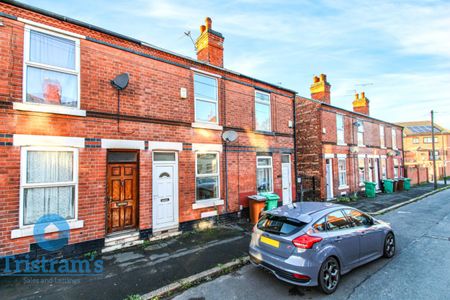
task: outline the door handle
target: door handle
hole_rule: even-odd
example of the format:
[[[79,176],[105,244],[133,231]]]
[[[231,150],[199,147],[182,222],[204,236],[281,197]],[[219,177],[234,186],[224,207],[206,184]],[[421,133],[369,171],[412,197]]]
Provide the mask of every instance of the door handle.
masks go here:
[[[341,236],[337,236],[336,239],[337,243],[338,242],[342,241],[342,237]]]

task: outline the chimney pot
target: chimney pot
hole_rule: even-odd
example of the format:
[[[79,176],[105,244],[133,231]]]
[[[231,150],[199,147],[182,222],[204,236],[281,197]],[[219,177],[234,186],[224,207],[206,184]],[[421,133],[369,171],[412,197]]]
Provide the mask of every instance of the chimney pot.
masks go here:
[[[207,30],[212,29],[212,21],[210,17],[207,17],[205,20],[206,28],[209,29]]]
[[[364,114],[369,116],[370,115],[369,110],[369,98],[368,100],[365,96],[365,92],[361,92],[360,97],[359,96],[357,92],[355,95],[355,99],[352,104],[353,104],[353,111],[357,112],[358,113]]]
[[[330,96],[330,90],[331,86],[330,85],[326,80],[326,75],[324,74],[320,74],[320,76],[314,76],[313,79],[313,83],[310,88],[311,96],[311,98],[326,103],[330,104],[331,101]]]
[[[223,67],[223,46],[224,38],[221,33],[216,31],[212,31],[212,22],[211,18],[207,17],[204,24],[200,26],[200,35],[197,39],[195,43],[197,54],[197,59],[208,63],[216,66]]]

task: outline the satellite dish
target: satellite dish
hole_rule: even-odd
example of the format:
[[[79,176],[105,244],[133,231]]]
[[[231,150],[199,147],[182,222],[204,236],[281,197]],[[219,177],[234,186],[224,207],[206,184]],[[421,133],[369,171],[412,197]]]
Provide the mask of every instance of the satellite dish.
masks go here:
[[[223,132],[222,137],[222,139],[226,142],[231,142],[235,141],[238,137],[238,135],[236,131],[231,130]]]
[[[122,73],[114,78],[111,82],[112,86],[118,90],[122,90],[126,88],[129,82],[129,74],[127,73]]]

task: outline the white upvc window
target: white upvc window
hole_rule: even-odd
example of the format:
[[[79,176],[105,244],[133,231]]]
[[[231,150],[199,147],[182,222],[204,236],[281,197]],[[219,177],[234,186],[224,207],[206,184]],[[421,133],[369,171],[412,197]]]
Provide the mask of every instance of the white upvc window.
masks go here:
[[[212,200],[216,200],[220,198],[220,183],[219,160],[219,152],[196,152],[196,201]]]
[[[258,193],[269,192],[273,192],[273,170],[272,157],[270,156],[257,156],[257,191]]]
[[[393,159],[394,169],[394,178],[398,178],[399,176],[399,162],[397,158],[395,158]]]
[[[337,114],[336,116],[336,120],[337,138],[337,144],[340,145],[346,144],[345,143],[345,133],[344,120],[344,116],[339,114]]]
[[[392,128],[392,149],[397,150],[397,140],[396,129],[394,128]]]
[[[35,224],[42,217],[49,214],[56,214],[67,220],[77,220],[78,182],[78,149],[74,148],[60,147],[22,147],[21,152],[20,196],[21,200],[20,219],[20,228]]]
[[[339,183],[339,187],[345,187],[347,186],[347,182],[346,165],[346,159],[344,158],[339,158],[338,161],[338,169]]]
[[[76,109],[80,109],[80,43],[78,39],[58,33],[29,25],[26,24],[24,38],[24,58],[23,81],[23,102],[28,103],[52,105]]]
[[[385,127],[382,125],[380,125],[379,127],[380,135],[379,133],[380,137],[380,146],[381,148],[385,148]]]
[[[358,159],[359,178],[359,183],[360,185],[364,185],[365,177],[365,158],[361,157],[359,158]]]
[[[194,73],[194,86],[195,108],[195,121],[199,123],[215,124],[219,124],[218,103],[218,85],[217,78],[197,73]]]
[[[382,179],[387,179],[387,162],[386,158],[382,158],[381,161],[381,165]]]
[[[432,137],[424,137],[423,140],[424,143],[431,144],[433,140]],[[435,137],[434,140],[435,143],[438,143],[439,139],[438,141],[438,138]]]
[[[357,138],[358,146],[364,146],[364,123],[361,121],[359,121],[360,125],[356,128],[358,128],[357,134]]]
[[[271,131],[271,111],[270,94],[260,91],[255,91],[255,129],[261,131]]]

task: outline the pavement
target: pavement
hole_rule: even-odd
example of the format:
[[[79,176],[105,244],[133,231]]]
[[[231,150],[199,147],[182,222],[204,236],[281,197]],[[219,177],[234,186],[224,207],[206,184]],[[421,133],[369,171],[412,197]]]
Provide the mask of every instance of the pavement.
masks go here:
[[[208,300],[221,299],[293,299],[293,297],[308,299],[320,299],[324,298],[345,299],[448,299],[450,294],[450,188],[418,201],[387,213],[378,218],[390,222],[396,234],[397,252],[394,258],[390,259],[382,258],[354,270],[343,277],[337,291],[330,297],[325,296],[315,288],[308,288],[296,287],[280,281],[271,274],[250,265],[244,267],[230,274],[190,289],[174,298],[178,300],[193,299],[204,299]]]
[[[58,278],[48,277],[27,277],[23,278],[11,277],[0,277],[0,299],[81,299],[85,300],[92,299],[98,300],[103,299],[124,299],[128,296],[147,293],[186,277],[223,264],[240,257],[246,256],[251,233],[238,226],[223,226],[202,231],[185,233],[178,237],[128,249],[123,251],[97,257],[104,260],[104,273],[99,276]]]
[[[369,213],[375,213],[387,208],[410,200],[419,197],[423,195],[434,191],[434,185],[431,183],[427,183],[429,184],[417,185],[412,187],[409,191],[395,192],[390,194],[382,193],[377,193],[375,198],[367,198],[363,197],[359,199],[355,202],[351,202],[339,203],[341,204],[351,206],[366,212]],[[438,188],[446,187],[443,183],[442,184],[438,184]]]

